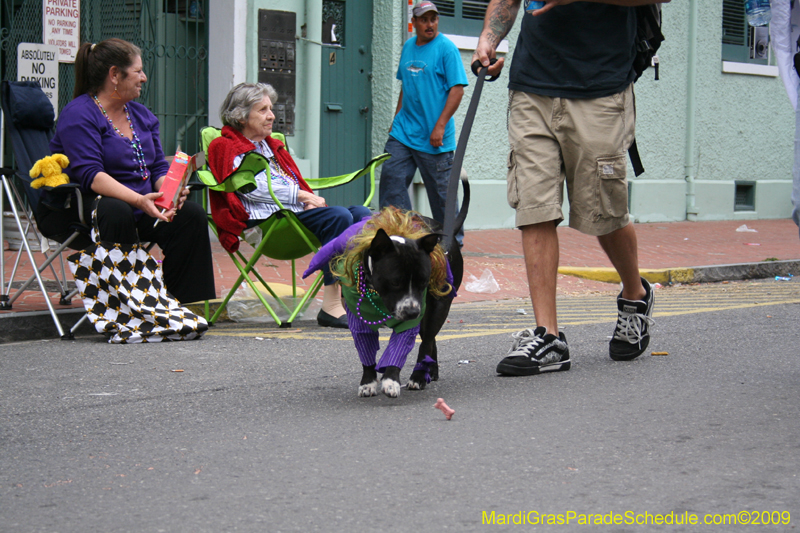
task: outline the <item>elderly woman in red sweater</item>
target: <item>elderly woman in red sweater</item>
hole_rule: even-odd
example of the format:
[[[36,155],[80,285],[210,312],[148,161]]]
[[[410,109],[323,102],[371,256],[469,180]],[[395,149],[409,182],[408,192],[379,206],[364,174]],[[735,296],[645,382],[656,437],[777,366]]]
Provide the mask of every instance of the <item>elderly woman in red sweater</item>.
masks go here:
[[[324,198],[315,194],[302,177],[296,165],[283,143],[271,137],[274,118],[272,107],[278,96],[270,85],[262,83],[242,83],[233,88],[226,97],[220,109],[220,118],[224,125],[221,136],[211,143],[208,150],[209,167],[218,181],[222,181],[238,168],[245,154],[254,151],[264,156],[269,162],[268,168],[256,175],[257,188],[248,194],[211,192],[211,209],[219,231],[219,238],[223,247],[231,253],[239,247],[239,236],[245,229],[255,227],[279,209],[269,192],[267,180],[271,180],[273,192],[286,209],[293,211],[301,222],[324,244],[332,240],[354,223],[372,214],[365,206],[339,207],[326,205]],[[323,305],[317,317],[320,326],[347,328],[347,318],[341,303],[339,288],[326,267],[324,273]]]

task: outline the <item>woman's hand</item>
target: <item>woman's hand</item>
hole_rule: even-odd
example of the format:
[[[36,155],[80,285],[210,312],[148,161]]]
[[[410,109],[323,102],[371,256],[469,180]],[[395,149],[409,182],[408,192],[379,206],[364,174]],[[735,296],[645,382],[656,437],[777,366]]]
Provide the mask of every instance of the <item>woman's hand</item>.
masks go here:
[[[126,186],[118,182],[106,172],[101,172],[96,175],[91,187],[93,192],[99,195],[106,196],[119,199],[140,210],[146,214],[157,219],[168,223],[176,211],[174,208],[162,214],[154,202],[164,194],[161,192],[153,192],[142,195],[130,189]]]
[[[298,192],[298,201],[304,204],[304,210],[308,210],[320,207],[327,207],[327,205],[324,198],[308,192],[302,190]]]
[[[184,187],[177,202],[176,211],[181,209],[182,208],[190,193],[190,189],[188,187]]]
[[[134,207],[138,208],[146,214],[157,219],[165,222],[169,222],[177,210],[176,208],[166,211],[162,214],[159,208],[153,203],[164,194],[161,192],[154,192],[144,195],[140,195],[137,200],[133,203]]]

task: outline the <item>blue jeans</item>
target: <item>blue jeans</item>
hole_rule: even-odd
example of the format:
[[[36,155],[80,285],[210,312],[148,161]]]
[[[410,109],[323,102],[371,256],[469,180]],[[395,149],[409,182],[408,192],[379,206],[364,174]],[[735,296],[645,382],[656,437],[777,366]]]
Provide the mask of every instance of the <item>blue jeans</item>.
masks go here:
[[[411,149],[390,136],[385,146],[385,151],[392,157],[383,164],[381,172],[379,192],[379,207],[393,206],[406,210],[412,209],[408,189],[412,182],[415,172],[419,169],[428,197],[433,218],[443,226],[447,192],[453,161],[453,151],[439,154],[431,154]],[[460,246],[463,246],[463,226],[455,237]],[[460,211],[456,203],[456,215]]]
[[[340,206],[330,206],[317,208],[295,213],[298,219],[309,231],[316,236],[323,245],[337,237],[346,229],[363,218],[372,216],[370,209],[364,206],[351,206],[347,208]],[[331,274],[327,265],[323,269],[324,285],[331,285],[336,281]],[[264,221],[258,220],[249,220],[246,227],[253,227]]]

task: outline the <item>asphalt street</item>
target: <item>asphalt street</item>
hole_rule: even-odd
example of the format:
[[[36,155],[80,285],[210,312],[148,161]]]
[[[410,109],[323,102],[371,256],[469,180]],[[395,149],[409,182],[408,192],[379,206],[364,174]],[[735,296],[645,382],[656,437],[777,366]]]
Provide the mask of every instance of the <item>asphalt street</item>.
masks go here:
[[[494,367],[510,346],[510,333],[531,325],[530,302],[518,300],[455,305],[440,340],[441,379],[422,391],[402,391],[398,399],[356,397],[361,369],[349,334],[297,322],[297,329],[279,330],[268,324],[219,324],[200,341],[132,346],[107,345],[98,334],[71,341],[41,341],[0,345],[0,530],[6,532],[181,531],[472,531],[493,530],[556,531],[800,531],[800,281],[769,280],[657,289],[653,341],[644,355],[633,362],[612,362],[606,348],[615,318],[614,296],[606,293],[559,299],[561,321],[574,360],[570,371],[523,378],[499,377]],[[441,396],[457,412],[449,422],[432,404]],[[730,525],[735,522],[778,521],[778,525]],[[581,521],[618,521],[611,525],[583,525]],[[543,521],[570,521],[567,525],[539,525]],[[727,521],[727,525],[703,525],[704,520]],[[657,516],[673,525],[655,525]]]

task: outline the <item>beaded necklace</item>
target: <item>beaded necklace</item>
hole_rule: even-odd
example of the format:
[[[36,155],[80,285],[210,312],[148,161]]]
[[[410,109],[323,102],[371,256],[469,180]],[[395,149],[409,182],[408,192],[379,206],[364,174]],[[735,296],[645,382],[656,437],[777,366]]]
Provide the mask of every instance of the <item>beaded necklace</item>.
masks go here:
[[[357,286],[359,298],[356,307],[356,313],[360,320],[368,325],[380,325],[385,323],[393,317],[393,315],[386,314],[375,302],[372,297],[374,295],[379,297],[378,293],[372,288],[367,288],[363,270],[363,265],[359,263],[357,274]],[[383,319],[376,321],[369,321],[362,317],[360,310],[364,296],[366,296],[369,301],[375,309],[383,315],[385,315]]]
[[[270,169],[270,175],[278,178],[286,184],[289,185],[293,183],[299,185],[299,181],[296,175],[289,168],[288,173],[282,168],[277,159],[265,140],[258,142],[250,140],[257,146],[257,152],[264,156],[268,161]]]
[[[128,123],[132,133],[132,139],[128,139],[114,124],[101,103],[97,95],[93,95],[93,98],[103,114],[113,128],[122,138],[131,143],[134,156],[133,162],[139,165],[139,171],[144,181],[150,176],[150,172],[147,168],[141,142],[135,130],[126,104],[123,107]]]
[[[269,163],[270,168],[272,176],[276,176],[286,183],[287,185],[292,183],[299,184],[298,179],[289,168],[288,173],[281,167],[274,155],[267,158]]]

